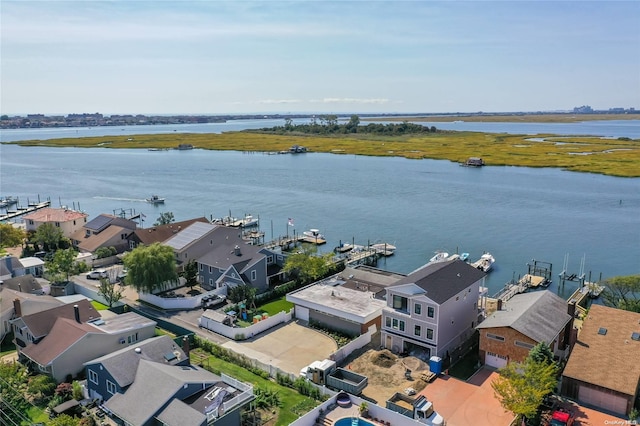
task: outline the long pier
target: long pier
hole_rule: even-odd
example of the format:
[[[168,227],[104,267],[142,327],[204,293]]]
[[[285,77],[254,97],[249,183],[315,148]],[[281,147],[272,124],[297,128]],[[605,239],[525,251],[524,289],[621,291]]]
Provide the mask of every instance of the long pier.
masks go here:
[[[0,222],[8,221],[12,219],[35,211],[43,208],[50,207],[51,202],[47,200],[47,201],[36,203],[30,203],[28,207],[18,207],[14,210],[8,210],[6,214],[0,215]]]

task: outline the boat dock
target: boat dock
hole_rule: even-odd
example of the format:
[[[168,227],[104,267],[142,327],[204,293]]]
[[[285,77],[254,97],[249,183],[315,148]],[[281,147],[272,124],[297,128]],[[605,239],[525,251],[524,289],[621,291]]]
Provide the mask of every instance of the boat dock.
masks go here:
[[[0,215],[0,222],[8,221],[12,219],[35,211],[43,208],[50,207],[51,202],[47,200],[47,201],[36,203],[29,203],[28,207],[16,207],[15,210],[7,210],[6,214]]]

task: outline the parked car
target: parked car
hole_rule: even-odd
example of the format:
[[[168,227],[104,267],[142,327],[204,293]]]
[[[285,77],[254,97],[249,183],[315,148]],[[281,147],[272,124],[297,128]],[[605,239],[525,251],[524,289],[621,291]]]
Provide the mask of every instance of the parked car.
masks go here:
[[[98,269],[89,272],[86,277],[88,279],[95,279],[108,278],[108,274],[106,270],[104,269]]]
[[[226,296],[224,295],[212,295],[208,296],[204,296],[202,299],[202,308],[206,310],[217,306],[222,304],[226,302]]]

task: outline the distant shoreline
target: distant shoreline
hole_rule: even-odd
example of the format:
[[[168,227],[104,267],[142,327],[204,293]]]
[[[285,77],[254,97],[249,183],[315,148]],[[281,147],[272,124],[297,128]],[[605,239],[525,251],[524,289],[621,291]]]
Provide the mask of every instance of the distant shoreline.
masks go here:
[[[477,122],[496,122],[551,123],[568,123],[590,121],[615,120],[640,120],[640,113],[632,114],[610,114],[602,113],[584,114],[561,113],[557,114],[472,114],[421,116],[412,116],[400,117],[396,116],[382,117],[375,117],[369,118],[365,116],[361,117],[361,121],[390,121],[433,122],[454,122],[458,121]]]

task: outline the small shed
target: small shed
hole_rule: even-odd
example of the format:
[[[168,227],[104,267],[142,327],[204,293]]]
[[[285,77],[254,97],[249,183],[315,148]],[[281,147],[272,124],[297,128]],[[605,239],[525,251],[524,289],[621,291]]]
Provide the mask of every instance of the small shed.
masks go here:
[[[56,406],[52,410],[55,415],[70,414],[75,413],[78,408],[80,404],[76,399],[72,399]]]

